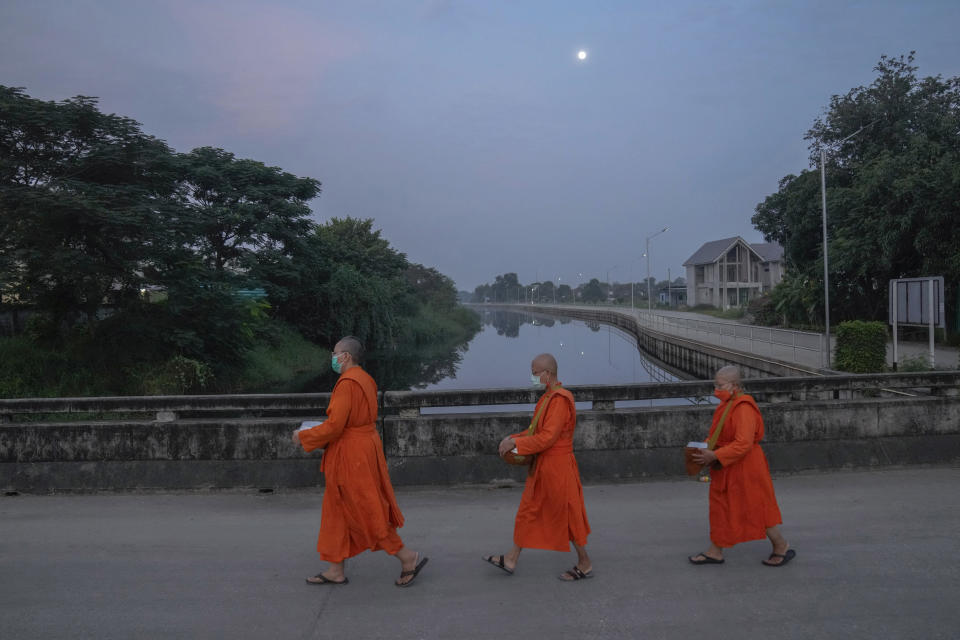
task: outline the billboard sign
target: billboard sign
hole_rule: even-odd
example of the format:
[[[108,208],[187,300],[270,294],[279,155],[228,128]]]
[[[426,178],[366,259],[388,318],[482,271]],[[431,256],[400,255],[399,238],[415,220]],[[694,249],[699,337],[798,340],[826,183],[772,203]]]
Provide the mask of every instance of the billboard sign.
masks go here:
[[[897,279],[889,280],[889,324],[896,326],[934,326],[945,329],[944,280],[943,276]],[[933,286],[931,300],[931,282]]]

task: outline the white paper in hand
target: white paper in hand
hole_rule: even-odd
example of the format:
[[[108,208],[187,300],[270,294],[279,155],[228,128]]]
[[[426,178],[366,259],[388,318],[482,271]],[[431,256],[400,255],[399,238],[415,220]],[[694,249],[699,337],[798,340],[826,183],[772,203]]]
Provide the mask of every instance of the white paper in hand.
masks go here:
[[[297,432],[314,428],[314,427],[322,425],[324,423],[321,421],[303,421],[300,426],[297,430]]]

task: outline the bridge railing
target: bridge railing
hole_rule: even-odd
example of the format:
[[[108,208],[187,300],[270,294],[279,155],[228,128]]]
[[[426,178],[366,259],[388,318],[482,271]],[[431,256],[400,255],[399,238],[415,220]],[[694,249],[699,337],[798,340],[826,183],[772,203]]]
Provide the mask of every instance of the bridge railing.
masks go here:
[[[144,421],[163,422],[241,417],[245,419],[322,416],[330,397],[329,393],[312,394],[252,394],[230,395],[97,397],[89,398],[37,398],[0,400],[0,423],[28,422],[37,423]],[[761,402],[791,402],[812,399],[849,399],[868,396],[958,395],[960,388],[960,371],[747,379],[743,388]],[[435,413],[481,410],[485,412],[517,411],[519,407],[535,403],[541,392],[530,388],[429,391],[388,391],[377,394],[381,416],[413,417],[425,410]],[[690,400],[703,401],[713,394],[713,382],[700,380],[626,385],[586,385],[569,387],[578,402],[591,403],[590,410],[614,411],[617,402],[644,400],[677,400],[677,404],[689,404]]]

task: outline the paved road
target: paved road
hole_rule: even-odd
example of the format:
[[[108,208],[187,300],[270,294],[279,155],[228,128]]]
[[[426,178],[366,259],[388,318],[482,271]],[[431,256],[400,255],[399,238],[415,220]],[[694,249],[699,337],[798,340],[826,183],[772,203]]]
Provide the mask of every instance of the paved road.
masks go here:
[[[760,566],[769,549],[764,541],[747,543],[730,550],[724,566],[693,567],[684,558],[706,546],[706,486],[692,481],[666,481],[585,487],[586,504],[594,531],[589,542],[597,577],[581,583],[562,583],[554,576],[574,562],[573,554],[526,550],[517,574],[510,577],[480,562],[481,554],[507,550],[520,489],[475,488],[402,488],[397,495],[409,523],[400,531],[411,548],[424,549],[432,559],[413,587],[399,590],[392,585],[399,563],[385,555],[368,553],[348,562],[348,587],[309,587],[302,580],[322,567],[313,549],[319,516],[320,492],[143,494],[0,497],[0,637],[9,640],[24,638],[632,638],[671,639],[957,638],[960,627],[960,578],[957,537],[960,521],[960,468],[916,469],[786,476],[774,479],[788,536],[799,556],[788,566],[776,569]]]
[[[694,312],[655,310],[651,316],[645,309],[634,309],[632,313],[645,325],[662,332],[811,368],[818,369],[824,365],[822,334],[784,330],[744,324],[734,320],[722,319]],[[929,361],[929,346],[927,341],[915,342],[905,342],[901,340],[898,344],[898,360],[902,365],[907,359]],[[960,349],[936,343],[934,350],[935,365],[939,369],[955,369],[960,367]],[[600,307],[631,315],[631,308],[619,306]],[[891,340],[887,346],[887,364],[893,365],[893,344]],[[555,305],[559,307],[584,308],[583,305]],[[831,336],[831,346],[835,346],[835,336]],[[524,307],[537,310],[537,305]]]

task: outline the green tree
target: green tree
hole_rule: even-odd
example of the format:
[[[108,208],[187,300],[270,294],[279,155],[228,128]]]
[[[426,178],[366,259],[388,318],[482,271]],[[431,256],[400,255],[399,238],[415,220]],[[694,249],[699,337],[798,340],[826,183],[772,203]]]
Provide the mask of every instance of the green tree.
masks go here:
[[[453,280],[433,268],[426,267],[420,264],[413,263],[408,266],[404,273],[405,280],[410,289],[418,300],[436,309],[452,309],[457,303],[457,292]]]
[[[582,296],[582,301],[590,303],[596,303],[604,301],[607,298],[603,287],[597,278],[593,278],[583,287]]]
[[[344,335],[355,335],[372,347],[391,345],[402,332],[404,318],[416,315],[416,300],[405,277],[409,265],[404,255],[391,247],[388,241],[372,228],[373,220],[360,220],[349,218],[335,218],[317,227],[307,236],[292,258],[275,261],[259,271],[268,281],[271,297],[280,315],[310,339],[321,344],[331,344]]]
[[[311,229],[309,201],[320,193],[320,182],[311,178],[300,178],[274,167],[249,159],[236,159],[233,154],[221,149],[202,147],[180,156],[189,209],[188,220],[199,254],[221,280],[227,270],[238,272],[249,269],[259,251],[282,255],[291,255],[301,240]]]
[[[179,211],[177,171],[173,155],[165,143],[143,133],[137,121],[99,112],[95,98],[80,96],[59,102],[45,102],[28,97],[20,88],[0,87],[0,281],[15,298],[51,316],[54,331],[83,317],[92,330],[102,306],[121,307],[136,298],[145,278],[144,272],[172,242],[169,230]]]
[[[840,96],[833,96],[825,116],[817,120],[806,136],[810,143],[812,169],[781,179],[780,189],[758,205],[752,222],[768,239],[784,245],[787,272],[781,290],[773,294],[779,308],[794,322],[818,321],[823,317],[821,215],[819,181],[819,151],[822,145],[830,149],[826,164],[831,312],[839,320],[885,316],[888,279],[924,275],[943,275],[948,282],[960,282],[960,227],[955,223],[960,215],[960,78],[917,77],[912,54],[895,58],[883,56],[875,68],[877,76],[872,84],[855,88]],[[952,310],[956,304],[955,288],[947,288],[947,307]]]

